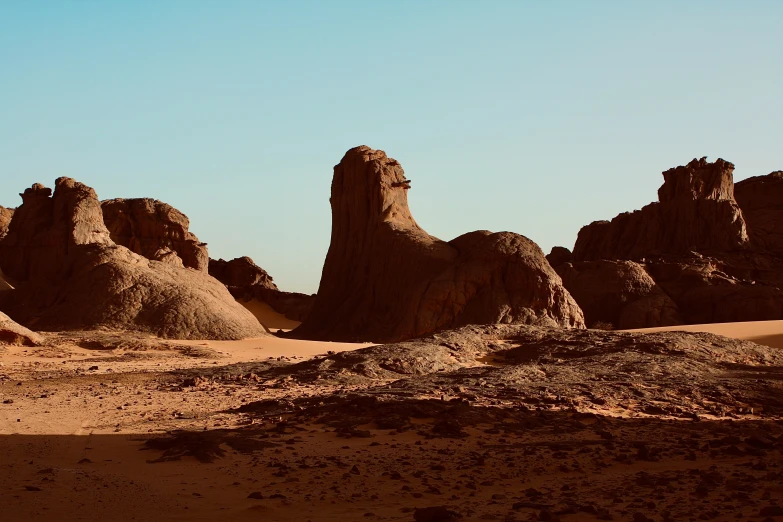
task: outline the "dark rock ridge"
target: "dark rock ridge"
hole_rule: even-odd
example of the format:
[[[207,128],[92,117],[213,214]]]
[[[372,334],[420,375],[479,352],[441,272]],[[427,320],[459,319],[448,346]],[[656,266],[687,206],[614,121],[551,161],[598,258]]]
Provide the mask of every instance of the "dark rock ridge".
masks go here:
[[[244,256],[230,260],[231,261],[209,259],[209,273],[214,277],[229,287],[245,287],[258,286],[269,289],[278,290],[271,276],[262,268],[255,264],[250,257]]]
[[[612,220],[592,223],[580,230],[572,256],[560,246],[547,257],[562,278],[565,286],[584,310],[588,326],[594,322],[609,323],[618,329],[704,323],[783,319],[783,259],[783,173],[778,172],[732,184],[733,165],[720,159],[710,164],[703,158],[663,173],[665,182],[659,190],[659,201],[634,212],[621,214]]]
[[[234,339],[263,335],[264,331],[253,315],[236,302],[221,283],[204,272],[182,268],[179,264],[150,260],[114,243],[104,222],[100,203],[93,189],[68,178],[58,178],[53,196],[51,190],[37,183],[22,194],[23,203],[14,213],[7,234],[0,242],[0,269],[17,284],[13,290],[0,293],[0,308],[19,323],[37,330],[62,330],[107,328],[144,331],[171,338],[210,339]]]
[[[518,323],[573,327],[584,327],[582,312],[565,289],[536,244],[523,236],[511,233],[470,232],[447,243],[427,234],[415,221],[408,207],[407,194],[410,184],[400,164],[382,152],[362,146],[348,151],[334,170],[331,195],[332,217],[331,243],[325,261],[319,290],[311,313],[301,326],[292,332],[293,336],[306,339],[386,342],[416,337],[439,329],[474,323]]]
[[[255,264],[251,258],[245,256],[227,261],[220,259],[209,259],[209,273],[224,284],[235,298],[242,301],[258,300],[266,303],[276,312],[292,320],[302,322],[309,314],[315,300],[315,296],[299,293],[280,291],[269,274],[262,268]]]
[[[658,191],[660,200],[632,213],[622,213],[610,221],[598,221],[584,227],[580,231],[572,255],[577,262],[601,259],[625,259],[634,260],[646,257],[670,254],[682,254],[692,251],[726,251],[746,247],[749,241],[742,213],[733,195],[733,175],[734,165],[721,159],[711,163],[702,158],[693,160],[686,166],[668,170],[663,173],[664,183]]]
[[[643,265],[630,261],[599,260],[576,263],[561,263],[556,269],[566,287],[583,310],[588,327],[609,327],[621,329],[629,329],[682,324],[683,320],[678,307],[647,272]]]
[[[168,258],[170,263],[179,264],[170,258],[173,254],[180,258],[183,266],[207,272],[209,259],[206,243],[200,242],[196,236],[189,231],[189,220],[186,215],[168,204],[147,198],[105,200],[101,204],[104,222],[113,242],[149,259],[162,260]]]
[[[754,249],[773,253],[777,255],[783,255],[783,171],[776,171],[765,176],[751,177],[735,184],[735,196],[746,221],[751,242]]]

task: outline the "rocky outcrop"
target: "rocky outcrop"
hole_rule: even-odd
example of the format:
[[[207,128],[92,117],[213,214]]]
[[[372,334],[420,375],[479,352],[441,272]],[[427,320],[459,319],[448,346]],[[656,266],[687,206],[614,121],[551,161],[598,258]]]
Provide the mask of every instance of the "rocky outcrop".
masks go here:
[[[228,287],[245,288],[256,286],[274,290],[278,290],[277,286],[274,284],[273,279],[266,271],[254,263],[250,257],[245,256],[227,261],[220,259],[216,260],[214,259],[209,259],[209,273]]]
[[[0,294],[0,308],[16,321],[39,330],[63,330],[104,328],[138,330],[172,338],[209,339],[233,339],[263,335],[263,329],[253,316],[234,300],[222,284],[204,272],[186,269],[175,263],[150,260],[114,243],[104,222],[100,203],[94,190],[69,178],[58,178],[54,192],[38,184],[22,193],[23,203],[14,214],[8,233],[0,242],[0,268],[18,284],[14,290]]]
[[[42,344],[43,338],[38,334],[20,325],[12,320],[5,314],[0,311],[0,344],[18,345],[25,346],[36,346]]]
[[[13,216],[15,209],[7,208],[0,206],[0,239],[2,239],[6,234],[8,230],[8,227]]]
[[[547,260],[554,269],[561,265],[565,263],[569,263],[573,260],[573,256],[570,250],[564,247],[556,246],[551,249],[550,254],[546,255]]]
[[[629,302],[624,292],[607,292],[605,288],[613,288],[621,273],[612,273],[619,267],[618,260],[635,260],[638,282],[646,277],[656,285],[658,298],[645,302],[656,312],[648,317],[648,326],[664,326],[681,321],[685,324],[783,319],[783,272],[780,268],[783,254],[783,203],[783,173],[774,173],[733,184],[733,165],[720,159],[710,164],[703,158],[664,172],[664,184],[659,190],[659,201],[632,213],[621,214],[612,220],[592,223],[581,230],[574,249],[572,265],[562,264],[557,269],[569,290],[583,309],[587,318],[615,316],[618,309],[625,310]],[[627,323],[618,316],[617,320],[627,327]],[[662,299],[659,292],[669,299]]]
[[[631,260],[664,255],[680,255],[691,251],[704,252],[722,252],[747,247],[749,241],[744,219],[733,193],[733,175],[734,165],[721,159],[711,163],[702,158],[693,160],[687,165],[668,170],[663,173],[664,183],[658,191],[659,201],[634,212],[621,214],[610,221],[598,221],[584,227],[580,231],[572,254],[576,262],[601,259],[627,259]]]
[[[262,268],[255,264],[251,258],[246,256],[227,261],[210,259],[209,266],[209,273],[224,284],[235,298],[243,303],[255,300],[268,304],[274,311],[293,321],[302,322],[309,314],[315,301],[315,295],[280,291],[273,281],[272,277]]]
[[[446,243],[426,233],[415,221],[408,207],[407,194],[410,184],[400,164],[382,152],[363,146],[349,150],[334,170],[331,195],[332,217],[332,235],[315,304],[309,316],[292,334],[300,338],[330,340],[394,341],[419,336],[439,329],[474,323],[516,323],[584,327],[582,314],[537,245],[525,237],[510,233],[471,232]]]
[[[735,184],[735,196],[746,221],[751,243],[754,249],[773,253],[779,255],[783,255],[783,171],[776,171],[768,175],[748,178]]]
[[[620,329],[632,329],[683,324],[683,318],[678,307],[647,272],[643,265],[629,261],[617,261],[601,260],[575,263],[563,263],[557,266],[556,270],[563,280],[563,284],[583,310],[586,324],[590,327],[596,327]]]
[[[115,199],[103,201],[101,205],[105,224],[109,231],[112,241],[150,259],[161,257],[159,250],[164,249],[164,254],[170,258],[173,252],[181,259],[183,266],[207,272],[209,261],[208,251],[205,243],[200,242],[196,236],[189,231],[189,221],[186,215],[169,205],[157,200],[146,198],[135,199]]]
[[[671,257],[646,264],[647,270],[661,288],[677,305],[682,315],[684,324],[696,324],[747,321],[779,320],[783,318],[783,287],[778,282],[739,278],[729,272],[745,272],[749,265],[735,255],[724,258],[703,256],[697,254],[685,257]]]

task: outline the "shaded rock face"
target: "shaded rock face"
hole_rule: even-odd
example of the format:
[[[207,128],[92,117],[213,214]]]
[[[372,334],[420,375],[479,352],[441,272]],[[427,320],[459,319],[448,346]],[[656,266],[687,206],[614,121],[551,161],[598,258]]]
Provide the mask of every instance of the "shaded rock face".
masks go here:
[[[546,257],[551,266],[555,268],[564,263],[569,263],[573,260],[573,256],[571,251],[564,247],[556,246],[551,249],[550,253]]]
[[[28,346],[34,346],[39,345],[43,342],[43,338],[39,335],[13,321],[5,313],[0,312],[0,344],[4,344]]]
[[[621,214],[610,221],[598,221],[584,227],[580,231],[572,254],[576,262],[601,259],[640,259],[646,257],[673,254],[682,254],[692,251],[725,251],[747,247],[749,241],[744,218],[733,194],[733,175],[734,165],[721,159],[711,163],[703,158],[689,162],[687,166],[674,168],[664,172],[664,183],[659,190],[659,201],[634,212]]]
[[[149,260],[113,243],[104,221],[100,203],[93,189],[68,178],[58,178],[54,192],[38,184],[22,193],[23,203],[14,214],[8,233],[0,242],[0,269],[17,282],[16,289],[0,293],[0,308],[16,321],[39,330],[60,330],[104,328],[138,330],[172,338],[209,339],[235,339],[265,334],[263,329],[252,315],[234,300],[222,284],[204,272],[185,269],[162,251],[160,256],[164,261]]]
[[[632,329],[683,324],[683,319],[678,307],[647,272],[642,264],[629,261],[616,261],[602,260],[576,263],[565,263],[557,266],[556,271],[561,276],[564,285],[583,310],[587,327],[610,327],[618,329]]]
[[[186,215],[169,205],[157,200],[145,198],[105,200],[101,204],[104,221],[112,239],[116,244],[124,246],[134,252],[150,259],[155,259],[160,249],[169,249],[168,258],[173,252],[181,259],[183,266],[207,272],[209,260],[206,244],[199,241],[195,235],[189,231],[189,221]]]
[[[783,255],[783,171],[777,171],[768,175],[749,178],[735,184],[735,196],[747,223],[748,231],[753,248],[758,250],[767,251],[779,255]]]
[[[678,313],[672,314],[668,301],[657,300],[659,323],[652,314],[650,326],[665,326],[679,319],[685,324],[783,319],[783,258],[783,203],[783,173],[778,172],[732,184],[733,165],[720,159],[710,164],[703,158],[664,172],[664,184],[659,191],[659,201],[632,213],[621,214],[612,220],[592,223],[581,230],[575,246],[572,268],[557,266],[566,286],[589,317],[613,315],[615,310],[625,308],[628,302],[623,292],[616,293],[614,300],[601,286],[613,287],[618,278],[608,266],[618,267],[617,260],[636,260],[639,267],[676,306]]]
[[[746,266],[743,260],[735,258],[722,259],[696,255],[685,258],[671,258],[647,264],[647,269],[650,274],[671,299],[676,302],[685,324],[696,324],[722,322],[776,320],[783,318],[783,292],[779,283],[740,278],[730,274],[738,265],[743,273]]]
[[[209,273],[214,277],[229,287],[248,287],[257,285],[269,289],[278,290],[277,286],[274,284],[273,279],[266,271],[254,263],[251,258],[245,256],[227,261],[220,259],[209,259]]]
[[[254,299],[266,303],[276,312],[291,320],[301,322],[308,316],[315,301],[315,295],[280,291],[269,274],[262,268],[255,264],[251,258],[245,256],[228,261],[209,259],[209,273],[224,284],[235,298],[246,302]]]
[[[410,185],[400,164],[382,152],[363,146],[349,150],[334,170],[330,203],[332,207],[332,235],[315,304],[308,318],[293,332],[293,336],[307,339],[392,341],[419,336],[438,329],[472,323],[520,323],[583,327],[582,312],[568,293],[536,244],[522,236],[509,233],[472,232],[447,243],[429,235],[416,223],[408,207],[407,194]]]

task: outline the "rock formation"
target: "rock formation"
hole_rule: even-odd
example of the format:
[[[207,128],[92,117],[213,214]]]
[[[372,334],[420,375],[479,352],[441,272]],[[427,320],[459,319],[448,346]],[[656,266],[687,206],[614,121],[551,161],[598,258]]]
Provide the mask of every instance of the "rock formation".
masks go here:
[[[0,240],[6,235],[9,225],[14,213],[15,209],[7,208],[0,206]]]
[[[43,342],[43,338],[38,334],[20,325],[12,320],[5,314],[0,311],[0,344],[4,344],[28,346],[34,346],[39,345]]]
[[[664,172],[664,183],[659,190],[659,202],[652,203],[637,211],[621,214],[610,221],[598,221],[584,227],[580,230],[573,252],[574,260],[581,261],[604,259],[639,259],[647,257],[674,254],[683,254],[691,251],[706,252],[716,251],[720,252],[743,248],[748,245],[748,236],[741,210],[734,198],[733,189],[733,175],[734,165],[721,159],[711,163],[703,158]]]
[[[610,326],[619,329],[630,329],[683,324],[683,320],[677,305],[661,288],[646,271],[643,265],[629,261],[617,261],[602,260],[577,263],[564,263],[557,266],[556,270],[563,280],[563,284],[583,310],[586,324],[590,327]]]
[[[510,233],[471,232],[447,243],[427,234],[415,221],[408,208],[407,194],[410,184],[400,164],[382,152],[362,146],[348,151],[334,170],[331,195],[332,217],[332,234],[315,303],[309,317],[292,334],[298,338],[329,340],[393,341],[415,337],[440,329],[473,323],[516,323],[584,327],[582,312],[565,289],[537,245],[525,237]]]
[[[682,320],[685,324],[783,319],[783,272],[780,268],[783,254],[783,203],[783,173],[778,172],[732,184],[733,165],[720,159],[710,164],[703,158],[664,172],[664,184],[659,190],[659,201],[634,212],[621,214],[612,220],[592,223],[580,231],[570,261],[559,249],[548,256],[568,289],[583,309],[589,324],[594,319],[611,322],[617,327],[630,328],[636,321],[629,322],[623,315],[634,300],[624,290],[610,291],[628,277],[655,290],[655,298],[642,301],[647,311],[646,326],[665,326]],[[634,260],[633,275],[617,260]]]
[[[115,199],[103,201],[101,205],[105,224],[109,231],[112,241],[150,259],[169,258],[173,252],[181,259],[183,266],[207,272],[209,260],[206,244],[199,241],[197,237],[189,231],[189,221],[186,215],[169,205],[157,200],[145,198],[135,199]],[[158,253],[162,249],[167,249],[169,252]]]
[[[100,204],[94,190],[69,178],[58,178],[54,192],[38,183],[22,194],[23,203],[15,212],[7,234],[0,242],[0,269],[17,283],[15,290],[0,294],[0,308],[16,321],[39,330],[59,330],[108,328],[144,331],[171,338],[214,339],[232,339],[263,335],[263,329],[253,316],[234,300],[221,283],[202,271],[190,270],[174,264],[146,259],[113,242],[104,221]]]
[[[773,253],[779,255],[783,255],[783,171],[776,171],[768,175],[749,178],[735,184],[735,196],[746,221],[751,243],[754,249]]]
[[[280,291],[269,274],[263,269],[254,263],[251,258],[245,256],[228,261],[209,259],[209,273],[224,284],[235,298],[243,302],[255,300],[268,304],[274,311],[293,321],[302,322],[309,314],[315,300],[315,296],[299,293]]]
[[[244,288],[254,286],[258,286],[269,289],[278,290],[277,286],[274,284],[273,279],[266,271],[254,263],[251,258],[245,256],[227,261],[220,259],[216,260],[212,259],[209,260],[209,273],[214,277],[229,287]]]

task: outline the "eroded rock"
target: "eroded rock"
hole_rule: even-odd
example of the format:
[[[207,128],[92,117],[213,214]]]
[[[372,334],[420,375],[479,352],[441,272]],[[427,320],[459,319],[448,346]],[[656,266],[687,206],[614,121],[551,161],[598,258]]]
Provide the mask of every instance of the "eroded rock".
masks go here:
[[[0,344],[4,344],[30,346],[36,346],[42,344],[43,340],[40,335],[20,325],[12,320],[5,314],[0,311]]]
[[[630,329],[676,325],[683,324],[683,319],[677,304],[670,298],[647,272],[643,265],[629,261],[619,261],[602,260],[574,263],[565,263],[557,266],[556,270],[561,277],[565,286],[583,310],[588,327],[610,327],[618,329]]]
[[[751,242],[754,249],[766,251],[779,255],[783,255],[783,171],[776,171],[768,175],[748,178],[735,184],[735,196],[745,218]]]
[[[733,250],[746,247],[749,241],[744,218],[733,194],[733,175],[734,165],[721,159],[711,163],[702,158],[693,160],[687,165],[668,170],[663,173],[664,183],[659,190],[659,200],[631,213],[622,213],[610,221],[597,221],[580,229],[573,253],[574,260],[581,261],[604,259],[621,259],[638,260],[646,257],[686,253],[692,251],[704,252]]]
[[[506,232],[494,234],[486,231],[471,232],[447,243],[428,234],[416,223],[408,207],[407,194],[410,184],[398,162],[379,151],[362,146],[349,150],[335,169],[330,202],[332,207],[332,235],[316,300],[310,315],[294,333],[296,337],[311,339],[391,341],[419,336],[438,329],[472,323],[521,323],[584,327],[582,314],[537,245],[523,236]]]
[[[148,198],[106,200],[101,203],[104,221],[114,242],[150,259],[155,259],[158,251],[163,248],[172,251],[181,259],[184,266],[203,271],[208,271],[209,258],[207,247],[189,229],[189,220],[186,215],[168,204]]]
[[[58,178],[53,196],[50,189],[37,184],[23,193],[23,204],[15,211],[7,236],[0,241],[0,268],[18,284],[14,290],[0,294],[0,308],[16,321],[39,330],[59,330],[109,328],[150,332],[164,337],[200,339],[233,339],[264,335],[264,330],[254,317],[234,300],[222,284],[204,272],[182,268],[171,252],[159,251],[160,261],[150,260],[114,243],[104,222],[100,203],[94,190],[69,178]]]

